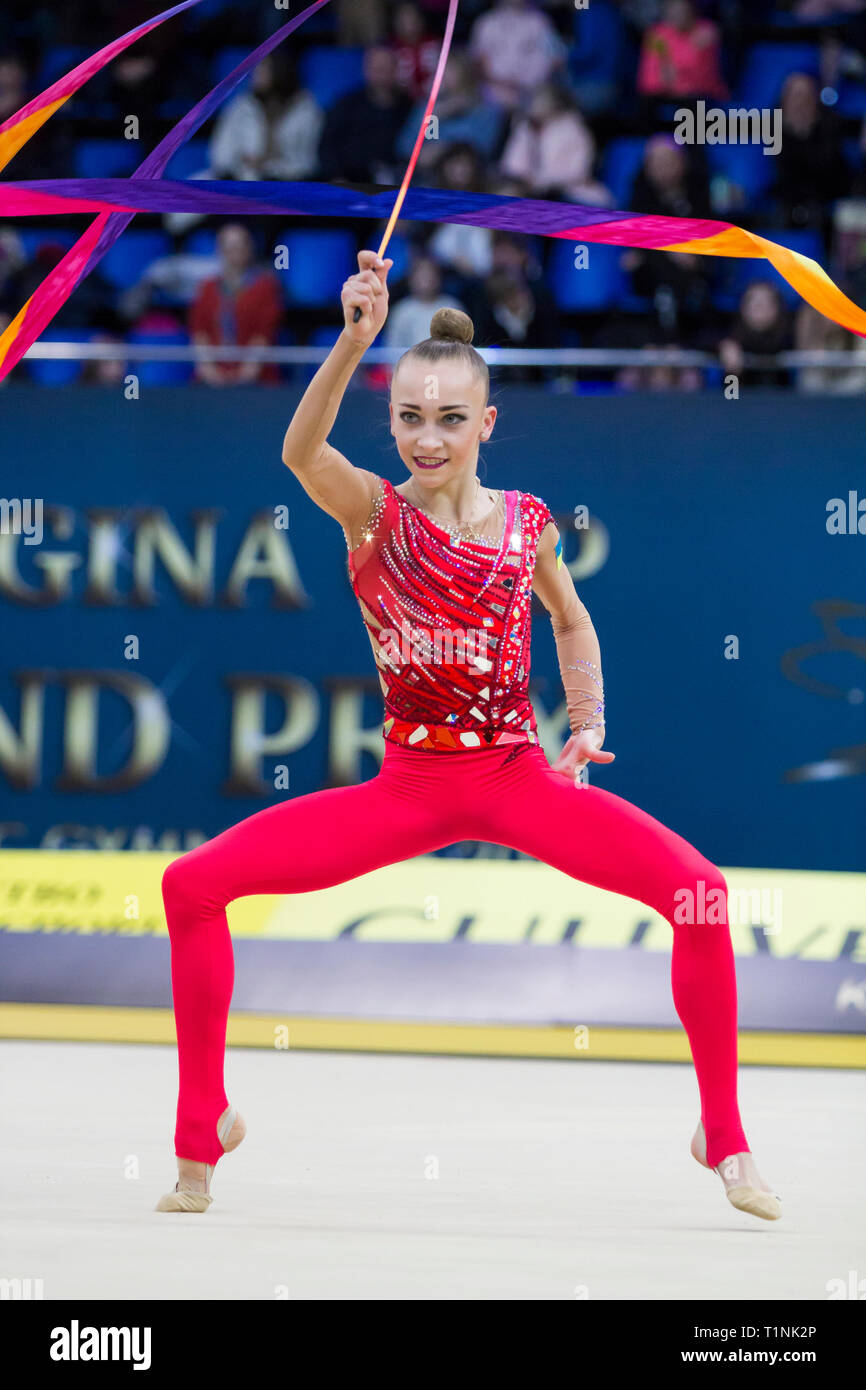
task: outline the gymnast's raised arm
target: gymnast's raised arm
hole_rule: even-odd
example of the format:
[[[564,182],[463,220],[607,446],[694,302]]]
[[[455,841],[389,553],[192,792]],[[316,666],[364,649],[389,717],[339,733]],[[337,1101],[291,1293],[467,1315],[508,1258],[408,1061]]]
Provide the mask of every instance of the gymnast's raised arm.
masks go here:
[[[282,448],[282,462],[292,471],[313,501],[342,524],[350,546],[368,517],[378,479],[374,472],[353,466],[343,454],[327,443],[346,387],[364,352],[380,331],[388,311],[387,273],[394,261],[380,262],[375,252],[365,249],[358,253],[360,272],[344,281],[341,298],[345,322],[341,335],[308,386],[287,429]],[[356,306],[362,310],[358,323],[353,322]]]

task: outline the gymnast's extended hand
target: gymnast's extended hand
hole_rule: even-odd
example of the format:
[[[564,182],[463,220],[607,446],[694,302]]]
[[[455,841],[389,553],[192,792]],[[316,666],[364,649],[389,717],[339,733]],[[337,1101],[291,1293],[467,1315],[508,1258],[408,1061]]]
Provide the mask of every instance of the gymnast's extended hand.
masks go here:
[[[572,734],[555,763],[550,765],[552,770],[568,778],[579,788],[585,785],[580,779],[580,771],[589,761],[604,763],[614,760],[615,754],[601,750],[605,735],[603,727],[585,730],[578,734]]]
[[[388,312],[388,290],[386,279],[388,271],[393,265],[393,259],[381,260],[375,251],[365,249],[358,252],[359,273],[351,276],[344,283],[341,296],[345,320],[344,335],[353,342],[367,346],[374,340],[381,330]],[[361,310],[361,316],[357,323],[353,319],[357,307]]]
[[[590,762],[607,763],[614,760],[615,754],[601,751],[605,736],[604,719],[604,697],[599,642],[588,611],[578,596],[568,566],[563,562],[561,537],[555,524],[549,521],[538,542],[532,587],[550,615],[565,696],[571,736],[551,769],[572,781],[578,789],[586,784],[579,779],[582,769]]]

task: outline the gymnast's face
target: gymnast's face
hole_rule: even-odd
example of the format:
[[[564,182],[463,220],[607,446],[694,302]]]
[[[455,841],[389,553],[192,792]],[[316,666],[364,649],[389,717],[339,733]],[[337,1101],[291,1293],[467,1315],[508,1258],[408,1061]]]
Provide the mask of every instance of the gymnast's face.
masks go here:
[[[391,429],[401,458],[419,487],[434,488],[476,468],[479,444],[489,438],[497,414],[496,407],[485,405],[483,381],[463,362],[431,362],[409,357],[399,366],[392,381],[390,405]]]

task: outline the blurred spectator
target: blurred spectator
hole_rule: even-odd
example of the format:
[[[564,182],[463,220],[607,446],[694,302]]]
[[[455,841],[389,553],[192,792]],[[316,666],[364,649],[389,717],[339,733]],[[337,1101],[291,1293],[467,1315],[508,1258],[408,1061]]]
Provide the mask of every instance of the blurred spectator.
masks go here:
[[[793,349],[793,334],[790,314],[777,287],[770,282],[758,280],[749,285],[742,296],[738,313],[728,334],[719,344],[719,355],[725,371],[738,376],[740,386],[784,386],[790,383],[789,370],[771,367],[744,367],[743,358],[746,353],[771,356]]]
[[[429,96],[441,46],[441,40],[429,33],[426,19],[418,4],[411,0],[404,0],[396,6],[392,21],[392,35],[389,45],[395,53],[397,60],[397,80],[412,100],[426,102]]]
[[[0,307],[0,337],[7,330],[13,318]],[[17,371],[14,367],[0,382],[0,389],[7,385],[13,377],[18,380]]]
[[[385,0],[336,0],[337,24],[337,42],[343,46],[367,46],[384,42],[387,26]]]
[[[537,238],[503,229],[497,229],[492,231],[491,262],[488,276],[501,272],[526,284],[544,313],[552,319],[557,312],[554,296],[548,287],[542,262],[538,254]],[[481,324],[490,312],[487,297],[487,278],[476,277],[466,283],[462,297],[474,322]],[[499,185],[495,191],[500,194],[509,191]],[[552,345],[558,345],[558,336]]]
[[[679,338],[685,339],[689,347],[710,349],[716,337],[715,325],[718,315],[712,303],[712,272],[706,258],[690,253],[650,251],[630,251],[623,259],[623,268],[633,271],[633,293],[651,300],[653,320],[650,330],[669,344]]]
[[[543,294],[537,297],[523,275],[517,269],[501,267],[493,270],[484,283],[486,313],[482,314],[478,327],[477,340],[487,346],[506,348],[543,348],[557,342],[559,337],[558,315],[549,295]],[[545,369],[537,366],[509,365],[498,368],[501,379],[513,382],[539,382],[545,380]]]
[[[525,107],[536,88],[566,64],[568,51],[549,17],[539,9],[530,8],[526,0],[497,0],[494,5],[475,20],[470,35],[469,48],[484,81],[484,95],[511,111]]]
[[[639,391],[658,392],[671,391],[688,392],[702,390],[704,383],[701,368],[676,366],[669,362],[658,362],[652,365],[628,367],[619,370],[616,377],[616,386],[623,391]],[[684,349],[681,344],[671,343],[660,345],[649,342],[644,345],[646,351],[672,357]]]
[[[294,60],[288,51],[278,49],[263,58],[253,71],[251,89],[230,100],[217,119],[208,150],[208,166],[187,176],[193,179],[282,180],[305,180],[315,178],[318,167],[318,148],[325,122],[325,113],[310,92],[302,87]],[[181,236],[203,221],[203,214],[176,212],[164,215],[164,225],[172,235]]]
[[[82,385],[101,385],[117,387],[122,384],[127,373],[128,361],[121,358],[108,360],[104,359],[87,359],[84,364],[82,374],[79,380]],[[118,335],[99,332],[90,340],[94,343],[105,343],[121,346],[124,340]]]
[[[20,238],[12,228],[0,226],[0,307],[10,309],[14,315],[23,306],[11,304],[11,296],[7,301],[8,287],[27,262],[27,254]]]
[[[826,100],[823,89],[828,88],[835,92],[848,80],[862,84],[866,78],[866,57],[863,52],[862,37],[866,30],[861,22],[859,36],[852,34],[852,42],[846,43],[841,35],[846,32],[845,28],[826,31],[822,38],[820,52],[820,83],[822,90],[822,100]],[[850,30],[854,27],[849,24],[846,29]]]
[[[346,93],[328,110],[319,149],[320,178],[333,181],[393,183],[398,181],[396,141],[412,107],[409,98],[399,87],[396,76],[397,60],[393,50],[382,46],[367,48],[364,57],[364,86]]]
[[[617,0],[618,5],[629,25],[641,32],[647,30],[650,26],[659,22],[662,16],[663,0]]]
[[[582,109],[590,116],[612,112],[625,92],[630,64],[630,48],[625,21],[620,7],[612,0],[592,0],[591,6],[574,10],[574,38],[569,51],[568,66],[568,80]]]
[[[501,146],[506,124],[506,115],[502,106],[483,97],[471,59],[464,50],[456,50],[449,56],[433,113],[437,124],[430,123],[419,153],[418,170],[433,166],[445,145],[456,142],[469,143],[487,160],[492,161]],[[396,150],[401,159],[409,161],[425,111],[427,96],[410,111],[397,141]]]
[[[834,276],[842,290],[860,306],[866,305],[866,197],[862,196],[858,198],[842,199],[837,202],[834,215],[833,258]]]
[[[646,141],[642,166],[634,181],[629,206],[632,211],[648,215],[705,218],[711,216],[709,187],[705,172],[694,164],[685,146],[678,144],[671,135],[658,134]]]
[[[225,344],[269,346],[275,344],[283,310],[280,287],[276,275],[270,270],[256,264],[254,243],[250,232],[241,224],[231,223],[221,227],[216,243],[223,263],[220,275],[204,283],[192,307],[189,317],[190,336],[195,344],[214,346]],[[279,380],[276,363],[211,361],[196,363],[196,377],[210,385],[239,384],[257,381],[273,383]]]
[[[514,117],[514,127],[502,153],[500,168],[505,175],[519,177],[527,183],[534,197],[579,202],[612,207],[615,200],[609,190],[593,177],[596,149],[595,141],[570,92],[558,82],[546,81],[535,93],[525,114]]]
[[[864,9],[864,0],[797,0],[793,7],[793,12],[796,18],[805,22],[829,19],[846,14],[861,13]]]
[[[809,367],[799,369],[796,374],[796,388],[799,392],[844,395],[866,394],[866,340],[851,333],[822,314],[810,305],[804,303],[798,311],[796,318],[796,349],[802,351],[824,351],[847,352],[851,359],[851,367]]]
[[[318,147],[325,120],[324,112],[310,92],[301,86],[296,66],[290,54],[279,49],[262,59],[254,70],[251,90],[236,97],[224,110],[218,120],[209,147],[210,171],[198,177],[221,179],[307,180],[313,177],[318,161]]]
[[[166,55],[164,37],[156,31],[140,40],[128,50],[121,53],[95,77],[91,88],[84,87],[86,101],[97,103],[109,118],[121,124],[130,113],[138,117],[145,140],[159,114],[159,107],[173,95],[177,69],[173,68],[171,59],[178,54]]]
[[[439,223],[427,245],[427,249],[441,265],[450,267],[462,278],[487,275],[491,267],[493,232],[490,228],[458,223]],[[485,190],[484,165],[477,151],[468,143],[455,143],[442,152],[436,166],[436,183],[439,188],[461,191],[481,192]]]
[[[829,220],[828,202],[845,195],[851,179],[842,150],[842,131],[838,116],[819,103],[818,83],[813,76],[803,73],[791,73],[781,89],[782,139],[780,153],[775,157],[776,181],[773,191],[786,224],[793,227],[816,227],[826,233]]]
[[[112,285],[104,279],[98,267],[85,277],[52,318],[51,323],[58,328],[79,328],[98,327],[121,332],[122,326],[115,309],[115,291]],[[61,243],[47,239],[40,244],[33,260],[25,264],[8,282],[7,303],[14,302],[14,313],[18,312],[50,273],[66,255],[69,248]]]
[[[502,229],[493,232],[492,256],[493,260],[493,269],[509,269],[518,272],[520,276],[526,280],[537,296],[546,292],[546,284],[543,267],[537,253],[537,239],[530,235],[516,233]],[[502,192],[502,188],[496,188],[498,193]]]
[[[861,123],[857,144],[858,154],[858,166],[851,183],[848,196],[853,199],[866,199],[866,116]]]
[[[710,348],[715,341],[714,322],[715,314],[711,298],[712,268],[704,258],[690,253],[632,250],[623,255],[622,267],[633,274],[634,292],[651,300],[654,320],[652,331],[669,343],[674,339],[685,338],[690,346]],[[670,136],[660,134],[649,139],[645,145],[643,166],[636,177],[629,203],[630,208],[637,213],[661,216],[704,217],[709,215],[709,189],[704,173],[692,167],[688,152]]]
[[[61,109],[39,130],[37,135],[16,152],[0,176],[4,179],[25,180],[69,177],[72,170],[73,142],[69,121]],[[8,54],[0,57],[0,126],[18,112],[35,95],[35,91],[28,91],[28,74],[24,63],[17,56]]]
[[[156,292],[161,292],[174,302],[189,306],[194,302],[205,282],[219,275],[222,263],[219,255],[192,254],[182,251],[161,257],[150,263],[138,283],[123,291],[120,297],[119,306],[122,316],[129,321],[136,320],[151,307]]]
[[[861,135],[862,170],[852,178],[841,153],[850,120],[834,113],[860,109],[857,84],[866,80],[866,0],[729,0],[591,0],[584,11],[569,0],[463,0],[429,138],[422,141],[418,184],[451,191],[564,199],[613,207],[614,197],[593,177],[597,142],[636,131],[627,102],[636,84],[627,74],[637,58],[654,103],[703,96],[723,102],[725,72],[739,73],[750,45],[781,17],[822,23],[820,80],[794,73],[779,96],[785,117],[781,154],[772,162],[778,211],[772,224],[825,229],[833,200],[838,237],[828,271],[856,303],[866,305],[866,123]],[[214,120],[205,168],[190,177],[308,179],[397,184],[414,145],[437,60],[449,0],[335,0],[310,27],[314,47],[338,41],[364,47],[364,85],[325,111],[299,83],[289,44],[261,62],[247,90],[231,97]],[[230,44],[251,47],[288,18],[272,7],[219,2],[185,12],[119,57],[13,157],[8,176],[14,179],[67,178],[74,172],[74,138],[122,139],[121,115],[142,118],[142,151],[152,147],[175,115],[211,85],[213,60]],[[403,219],[396,229],[410,244],[423,245],[391,310],[411,323],[402,346],[428,335],[430,315],[439,304],[459,304],[502,345],[559,345],[562,340],[556,304],[545,277],[550,241],[491,228]],[[121,291],[96,273],[84,280],[57,317],[56,326],[95,329],[116,337],[131,323],[144,330],[165,301],[198,322],[202,341],[275,342],[284,309],[278,276],[221,250],[219,256],[191,255],[181,250],[152,262],[138,284]],[[647,314],[627,295],[602,315],[581,317],[581,342],[609,333],[611,346],[715,347],[723,336],[728,359],[793,339],[793,317],[769,284],[746,295],[730,331],[711,294],[723,263],[682,253],[627,251],[635,291],[652,305]],[[84,45],[90,51],[118,36],[117,7],[108,0],[71,0],[54,11],[42,0],[6,0],[0,61],[0,124],[53,78],[60,45]],[[648,216],[728,216],[729,208],[711,210],[703,154],[653,133],[631,196],[620,203]],[[65,251],[50,231],[30,260],[8,222],[0,228],[0,324],[7,324]],[[866,343],[806,309],[796,319],[798,345],[848,347],[851,366],[799,370],[797,389],[860,394]],[[622,378],[650,391],[692,389],[693,376],[664,363]],[[214,382],[278,379],[276,366],[254,367],[248,377],[220,363],[197,373]],[[127,0],[123,29],[153,16],[154,0]],[[116,381],[125,364],[89,364],[84,378]],[[795,381],[775,367],[744,373],[748,383]],[[162,219],[175,232],[205,220],[197,214],[175,213]],[[253,246],[237,225],[234,239]],[[557,31],[575,36],[569,50]]]
[[[712,20],[701,18],[691,0],[664,0],[661,22],[652,25],[645,35],[639,63],[637,82],[638,91],[645,96],[666,98],[687,97],[711,97],[724,100],[730,93],[720,70],[721,47],[718,28]]]
[[[442,272],[438,263],[432,256],[422,253],[415,256],[408,272],[408,294],[391,304],[385,326],[385,347],[406,348],[430,337],[430,322],[434,313],[441,307],[464,309],[464,305],[454,297],[441,292]]]

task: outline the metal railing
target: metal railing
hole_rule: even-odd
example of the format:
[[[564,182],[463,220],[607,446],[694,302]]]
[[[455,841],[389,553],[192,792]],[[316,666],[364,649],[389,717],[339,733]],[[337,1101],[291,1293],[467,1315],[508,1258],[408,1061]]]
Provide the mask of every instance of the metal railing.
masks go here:
[[[233,346],[210,347],[185,344],[137,344],[117,342],[90,343],[40,341],[31,346],[23,359],[102,361],[161,361],[190,362],[249,361],[295,365],[320,365],[330,353],[330,347],[296,346],[251,347]],[[723,369],[721,361],[715,353],[684,349],[647,348],[611,349],[579,348],[548,349],[484,348],[477,350],[489,366],[580,367],[593,369],[661,366]],[[851,369],[866,366],[866,360],[849,351],[812,351],[783,352],[772,356],[744,354],[744,366],[748,368],[785,369],[820,367],[835,369]],[[394,364],[406,348],[367,348],[362,360],[366,364]]]

